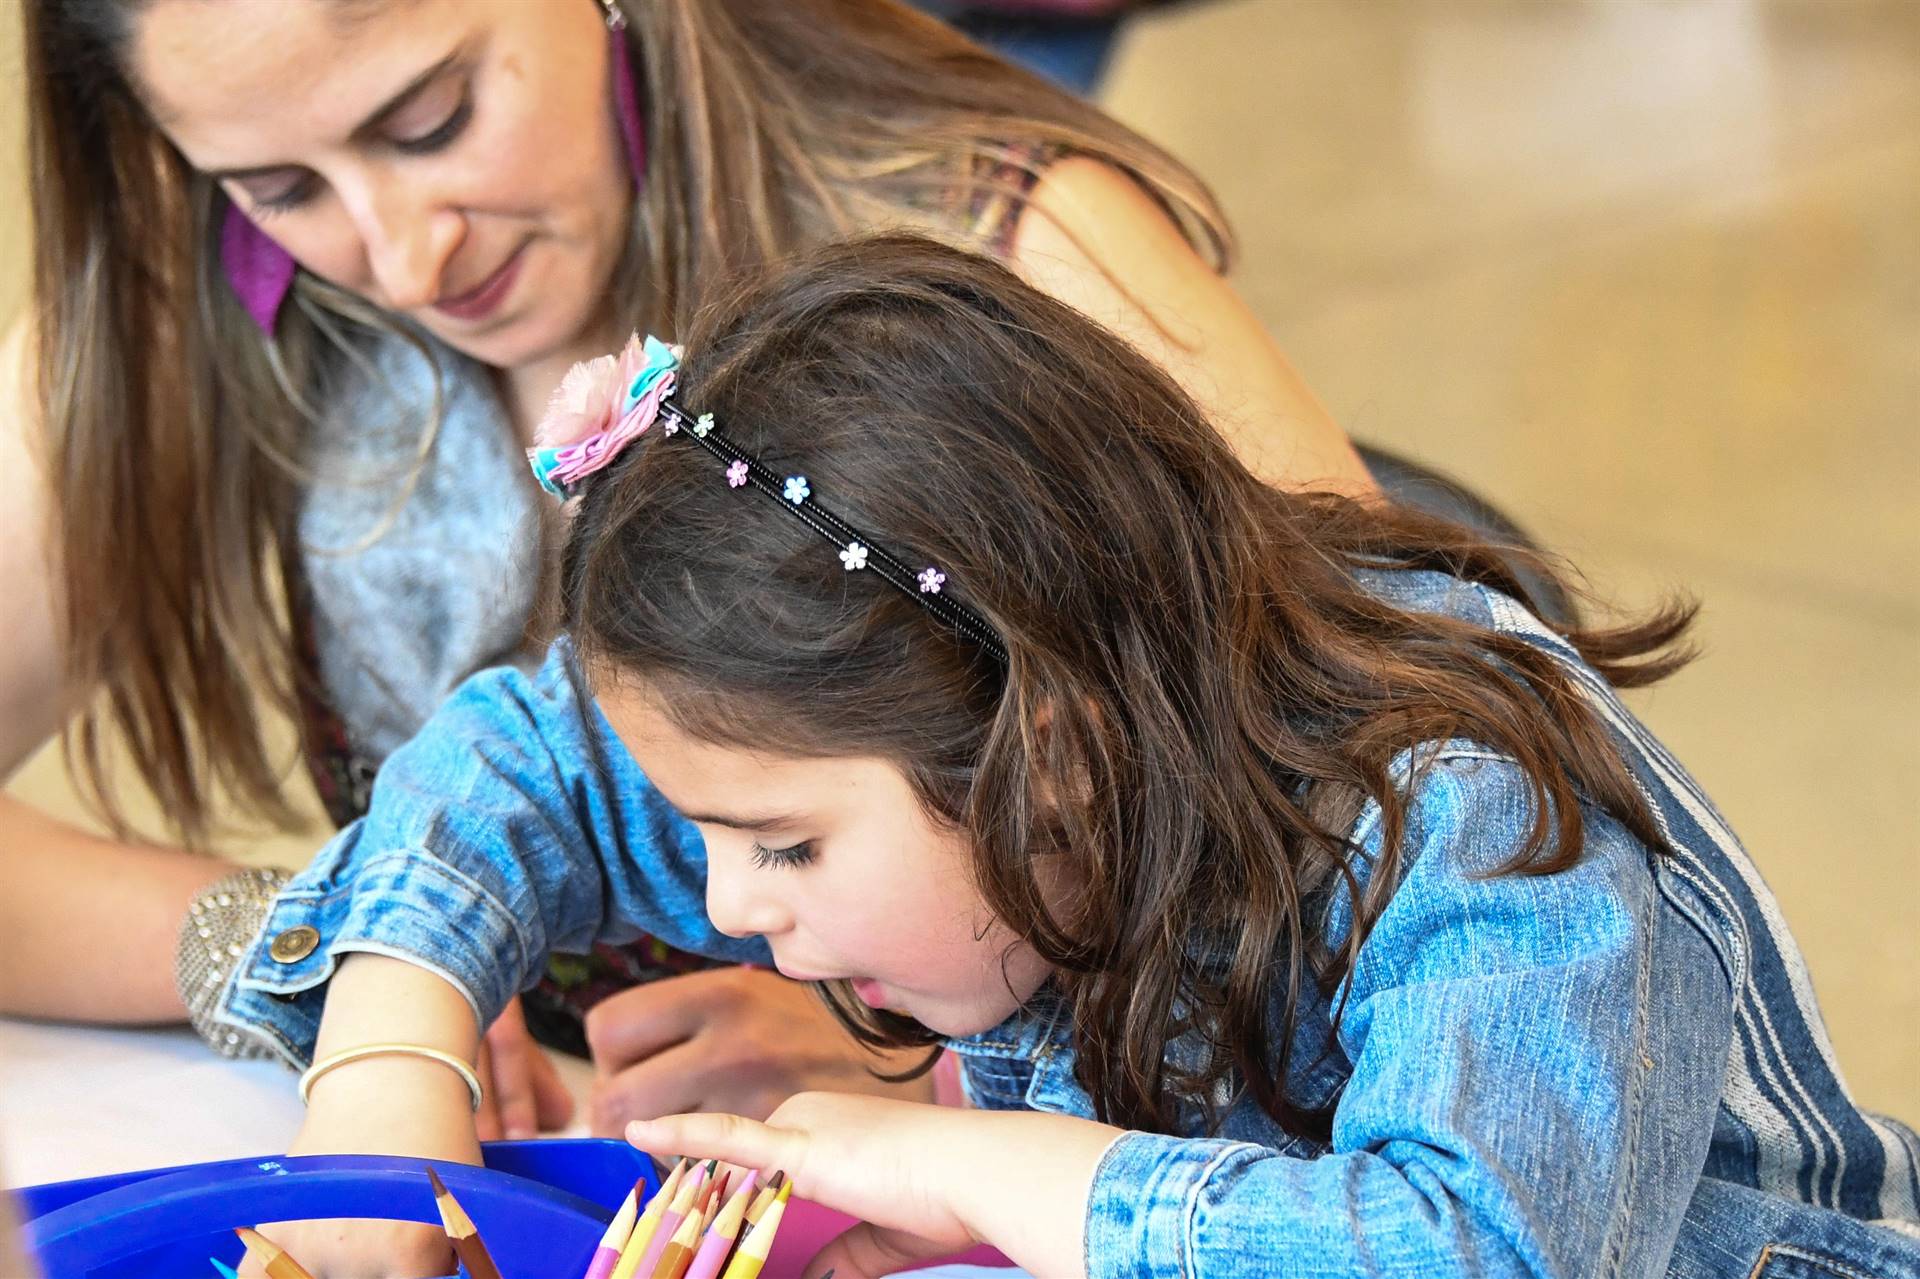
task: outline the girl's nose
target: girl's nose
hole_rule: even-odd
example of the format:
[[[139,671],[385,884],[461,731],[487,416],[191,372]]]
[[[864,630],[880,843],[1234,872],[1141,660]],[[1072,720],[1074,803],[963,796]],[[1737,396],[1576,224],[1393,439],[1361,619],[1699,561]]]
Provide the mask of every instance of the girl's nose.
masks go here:
[[[756,874],[750,869],[732,870],[720,867],[710,855],[706,895],[706,907],[711,922],[718,931],[731,937],[778,936],[791,929],[791,915],[779,901],[765,891],[765,874]]]
[[[407,197],[404,191],[371,192],[358,219],[369,267],[381,301],[389,310],[406,311],[428,308],[453,288],[464,287],[460,281],[447,279],[447,266],[465,237],[465,217],[458,211]],[[492,269],[488,264],[475,264],[476,269]]]

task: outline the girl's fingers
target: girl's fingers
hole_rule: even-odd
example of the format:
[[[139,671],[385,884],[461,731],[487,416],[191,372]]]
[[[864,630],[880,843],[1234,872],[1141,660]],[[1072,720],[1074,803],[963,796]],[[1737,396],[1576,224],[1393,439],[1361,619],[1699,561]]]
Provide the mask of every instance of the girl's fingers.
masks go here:
[[[625,1136],[630,1143],[657,1156],[686,1156],[697,1159],[717,1158],[742,1167],[766,1170],[782,1167],[792,1175],[798,1168],[807,1141],[802,1133],[727,1114],[682,1114],[628,1124]]]
[[[874,1279],[919,1267],[922,1263],[954,1253],[955,1247],[906,1232],[879,1227],[862,1221],[829,1242],[807,1265],[803,1273],[806,1279],[822,1279],[830,1273],[834,1279]]]

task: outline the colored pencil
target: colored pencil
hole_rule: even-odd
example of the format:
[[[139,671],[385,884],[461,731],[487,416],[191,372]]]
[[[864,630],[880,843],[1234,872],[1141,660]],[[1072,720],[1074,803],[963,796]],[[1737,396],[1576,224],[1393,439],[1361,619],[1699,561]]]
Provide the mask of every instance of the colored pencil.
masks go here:
[[[707,1230],[686,1273],[686,1279],[716,1279],[741,1231],[745,1212],[753,1196],[758,1174],[750,1170]]]
[[[435,1171],[429,1166],[427,1173],[446,1236],[458,1260],[464,1264],[472,1279],[500,1279],[500,1273],[471,1219]]]
[[[713,1169],[713,1162],[709,1161],[696,1167],[682,1184],[677,1194],[667,1208],[635,1269],[635,1276],[650,1279],[657,1269],[659,1260],[685,1217],[692,1212],[705,1179]]]
[[[678,1161],[661,1187],[650,1199],[644,1211],[638,1219],[610,1279],[633,1279],[643,1254],[651,1242],[660,1223],[677,1192],[688,1165],[683,1157]]]
[[[258,1253],[269,1279],[313,1279],[311,1273],[283,1249],[253,1229],[246,1227],[235,1227],[234,1232],[251,1250]]]
[[[609,1223],[582,1279],[608,1279],[617,1264],[630,1237],[638,1213],[637,1196],[641,1182],[636,1182]]]
[[[722,1197],[725,1192],[725,1182],[724,1177],[711,1187],[703,1208],[701,1230],[702,1234],[711,1227],[720,1210],[724,1206]]]
[[[237,1273],[231,1268],[215,1258],[209,1258],[210,1263],[214,1266],[218,1274],[224,1279],[238,1279]]]
[[[651,1279],[682,1279],[692,1258],[700,1238],[702,1219],[699,1213],[689,1212],[663,1252],[652,1274]]]
[[[724,1273],[723,1279],[757,1279],[768,1258],[783,1215],[792,1182],[788,1181],[757,1223],[747,1234]]]
[[[746,1215],[746,1222],[750,1225],[756,1225],[778,1196],[786,1180],[784,1171],[776,1171],[766,1186],[760,1189]]]

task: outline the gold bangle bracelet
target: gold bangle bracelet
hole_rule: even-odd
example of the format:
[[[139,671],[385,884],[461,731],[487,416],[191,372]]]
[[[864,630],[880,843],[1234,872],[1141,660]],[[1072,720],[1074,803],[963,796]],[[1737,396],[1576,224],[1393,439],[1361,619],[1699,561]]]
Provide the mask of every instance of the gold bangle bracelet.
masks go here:
[[[312,1087],[320,1077],[338,1067],[373,1057],[398,1055],[419,1057],[442,1064],[457,1073],[469,1089],[474,1110],[478,1112],[483,1100],[483,1087],[473,1067],[453,1054],[430,1047],[396,1042],[369,1044],[336,1052],[310,1066],[299,1078],[298,1095],[303,1104],[309,1104]]]

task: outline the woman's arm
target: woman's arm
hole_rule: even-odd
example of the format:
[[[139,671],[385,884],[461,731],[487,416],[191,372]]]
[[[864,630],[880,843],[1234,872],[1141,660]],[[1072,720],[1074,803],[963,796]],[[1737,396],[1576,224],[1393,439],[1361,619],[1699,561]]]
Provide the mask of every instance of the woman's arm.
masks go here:
[[[1349,440],[1234,288],[1199,257],[1161,207],[1128,176],[1099,160],[1077,155],[1056,163],[1043,174],[1016,229],[1010,263],[1026,280],[1118,332],[1175,377],[1203,408],[1250,469],[1270,483],[1294,489],[1331,488],[1364,496],[1376,487]]]
[[[136,1022],[178,1020],[186,1015],[172,980],[175,933],[194,893],[234,868],[219,860],[93,836],[52,818],[11,796],[0,795],[0,1012],[55,1018]],[[28,361],[33,337],[23,321],[0,343],[0,599],[7,602],[7,641],[0,645],[0,782],[4,782],[32,752],[58,731],[70,702],[57,643],[59,595],[50,557],[47,488]]]

